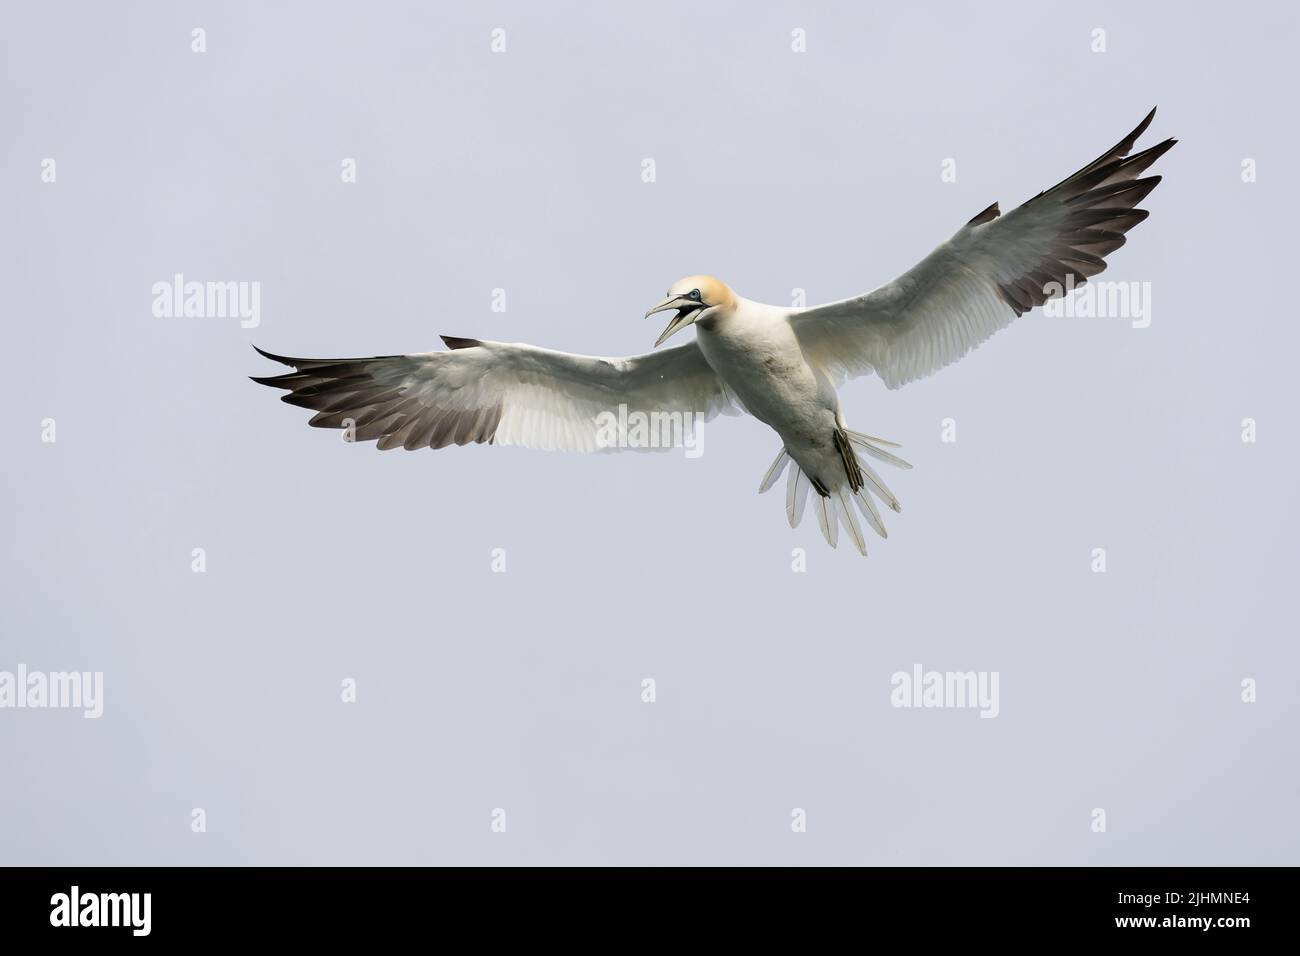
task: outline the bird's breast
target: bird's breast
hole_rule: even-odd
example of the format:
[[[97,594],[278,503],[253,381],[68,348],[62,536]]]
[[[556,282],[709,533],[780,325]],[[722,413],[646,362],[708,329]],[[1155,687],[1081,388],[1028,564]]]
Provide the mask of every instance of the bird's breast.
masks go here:
[[[702,353],[721,380],[734,392],[753,415],[779,431],[823,404],[815,373],[807,363],[792,330],[786,322],[774,323],[737,321],[733,319],[698,324],[697,337]]]

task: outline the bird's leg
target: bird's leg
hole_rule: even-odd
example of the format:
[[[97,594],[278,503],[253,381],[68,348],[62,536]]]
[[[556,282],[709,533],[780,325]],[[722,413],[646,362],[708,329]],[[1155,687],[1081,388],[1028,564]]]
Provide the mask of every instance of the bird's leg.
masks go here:
[[[837,428],[833,433],[834,443],[844,465],[851,492],[855,494],[864,484],[864,479],[860,465],[852,448],[848,437],[843,430]]]

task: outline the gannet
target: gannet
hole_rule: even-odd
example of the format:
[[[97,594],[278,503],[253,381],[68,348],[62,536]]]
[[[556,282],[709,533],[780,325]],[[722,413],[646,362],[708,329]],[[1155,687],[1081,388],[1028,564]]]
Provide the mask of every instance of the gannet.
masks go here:
[[[1125,234],[1149,214],[1135,207],[1161,180],[1140,175],[1177,142],[1171,138],[1130,157],[1129,153],[1155,116],[1154,108],[1130,134],[1082,169],[1003,216],[996,202],[978,213],[906,274],[867,294],[805,309],[751,302],[711,275],[693,275],[673,283],[665,299],[644,314],[676,311],[654,347],[691,325],[696,333],[692,343],[624,358],[591,357],[520,344],[442,336],[446,351],[347,359],[305,359],[257,352],[295,371],[252,381],[289,391],[281,400],[317,411],[310,426],[348,429],[354,441],[377,440],[379,449],[439,448],[476,443],[588,452],[626,446],[602,434],[616,413],[682,415],[692,422],[745,411],[775,430],[783,446],[758,488],[767,492],[788,468],[786,511],[791,528],[799,525],[810,491],[822,534],[833,548],[842,524],[863,556],[868,550],[854,507],[878,536],[887,534],[873,496],[897,513],[901,507],[870,461],[911,468],[888,449],[899,445],[847,428],[836,390],[848,378],[874,373],[892,390],[954,363],[1015,318],[1106,269],[1105,257],[1125,244]]]

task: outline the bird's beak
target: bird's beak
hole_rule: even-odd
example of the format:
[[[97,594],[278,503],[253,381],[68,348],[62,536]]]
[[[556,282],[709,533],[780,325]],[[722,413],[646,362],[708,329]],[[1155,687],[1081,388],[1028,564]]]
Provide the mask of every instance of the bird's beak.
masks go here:
[[[672,296],[645,313],[647,318],[653,314],[675,308],[679,310],[677,314],[661,334],[654,344],[656,348],[679,330],[692,323],[696,314],[703,306],[701,302],[682,296]]]

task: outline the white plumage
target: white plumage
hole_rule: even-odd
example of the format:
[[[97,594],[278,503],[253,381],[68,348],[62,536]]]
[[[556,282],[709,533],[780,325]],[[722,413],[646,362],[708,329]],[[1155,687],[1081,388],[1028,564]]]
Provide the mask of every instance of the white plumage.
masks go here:
[[[656,345],[689,324],[696,327],[695,343],[627,358],[588,357],[517,344],[443,337],[449,351],[352,359],[301,359],[260,353],[295,369],[292,373],[253,380],[290,391],[282,400],[317,411],[310,425],[351,429],[356,441],[377,440],[379,449],[440,447],[486,442],[552,450],[588,452],[625,447],[663,447],[624,441],[628,416],[674,416],[687,424],[723,413],[747,412],[772,427],[784,444],[758,489],[766,493],[788,470],[786,507],[791,526],[798,526],[811,493],[822,534],[835,547],[841,525],[863,555],[867,547],[858,515],[882,538],[887,534],[873,496],[897,513],[902,507],[867,459],[907,469],[908,464],[885,449],[897,445],[846,428],[835,387],[849,377],[875,372],[892,389],[953,363],[1016,317],[1061,292],[1069,279],[1077,285],[1105,269],[1105,257],[1125,243],[1125,233],[1148,215],[1135,207],[1161,179],[1139,176],[1177,141],[1170,139],[1129,158],[1133,145],[1154,117],[1154,109],[1131,134],[1078,172],[1002,217],[996,203],[980,213],[909,272],[869,294],[805,310],[750,302],[713,277],[692,276],[675,283],[664,302],[647,312],[678,310]],[[609,441],[610,420],[618,423],[620,441]]]

